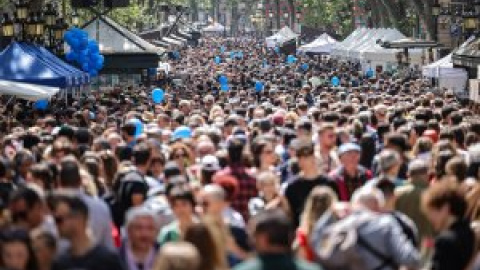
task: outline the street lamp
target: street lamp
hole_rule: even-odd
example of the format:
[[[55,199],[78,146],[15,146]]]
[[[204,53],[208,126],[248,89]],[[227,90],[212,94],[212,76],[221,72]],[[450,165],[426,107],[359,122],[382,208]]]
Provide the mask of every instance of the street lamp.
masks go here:
[[[10,18],[8,13],[4,13],[3,15],[2,28],[2,35],[5,37],[10,38],[14,37],[15,33],[15,29],[13,20]]]
[[[72,23],[74,26],[78,26],[80,22],[80,18],[78,13],[76,12],[78,11],[73,11],[72,16]]]
[[[463,17],[464,26],[467,33],[471,33],[473,31],[477,28],[478,19],[474,11],[472,10],[464,12]]]
[[[25,21],[27,19],[28,15],[28,4],[26,0],[21,0],[15,5],[16,11],[16,18],[21,21]]]
[[[438,17],[439,16],[441,11],[441,7],[439,3],[438,2],[437,0],[432,7],[432,14],[434,17]]]

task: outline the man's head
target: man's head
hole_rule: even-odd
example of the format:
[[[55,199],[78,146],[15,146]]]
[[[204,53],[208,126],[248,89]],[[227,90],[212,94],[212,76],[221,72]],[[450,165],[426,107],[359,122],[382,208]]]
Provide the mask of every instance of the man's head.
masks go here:
[[[226,200],[226,193],[224,189],[220,185],[214,184],[209,184],[204,187],[201,193],[201,205],[205,214],[210,215],[216,217],[221,217],[224,209],[227,205]]]
[[[296,155],[300,169],[303,170],[308,167],[315,163],[314,146],[312,142],[310,141],[300,141],[296,147]]]
[[[49,204],[60,236],[69,240],[73,239],[80,235],[86,234],[88,224],[89,212],[86,204],[79,196],[72,194],[54,194],[49,200]]]
[[[135,145],[133,149],[133,160],[136,166],[144,166],[148,167],[151,159],[151,148],[145,143],[142,143]]]
[[[428,183],[429,179],[429,165],[426,161],[419,159],[415,159],[409,164],[408,171],[409,180],[412,182],[421,182]]]
[[[320,126],[320,127],[318,131],[318,138],[320,141],[321,146],[326,149],[330,149],[334,147],[336,143],[336,133],[335,126],[329,123],[325,123]]]
[[[169,191],[167,195],[169,200],[170,205],[177,219],[191,218],[194,212],[195,205],[195,201],[194,196],[191,190],[184,187],[180,185],[174,187]]]
[[[59,183],[60,187],[65,188],[80,188],[82,184],[82,180],[80,174],[80,168],[78,162],[74,156],[67,156],[61,160],[60,164],[59,177]]]
[[[364,187],[356,190],[353,194],[351,199],[352,203],[355,207],[365,208],[375,212],[380,212],[384,208],[385,204],[385,198],[381,190],[375,187]]]
[[[286,253],[290,251],[291,246],[294,236],[294,227],[289,219],[285,214],[285,213],[279,210],[266,210],[256,215],[253,222],[254,226],[253,234],[255,242],[256,250],[260,253]]]
[[[130,209],[126,215],[126,224],[128,239],[130,245],[132,249],[137,250],[143,250],[143,251],[151,249],[155,243],[159,227],[159,220],[155,213],[149,209],[143,206],[139,206]]]
[[[341,145],[338,151],[338,154],[340,158],[340,160],[343,166],[350,168],[354,168],[358,166],[360,159],[360,157],[361,147],[354,143],[346,143]]]
[[[45,204],[44,199],[40,193],[36,190],[32,188],[26,187],[14,191],[10,196],[9,207],[11,215],[13,222],[17,225],[27,227],[24,229],[33,229],[39,226],[43,223],[45,214]]]
[[[389,175],[391,176],[395,176],[397,175],[401,165],[401,158],[397,151],[387,149],[382,151],[379,155],[379,160],[378,162],[381,174]]]

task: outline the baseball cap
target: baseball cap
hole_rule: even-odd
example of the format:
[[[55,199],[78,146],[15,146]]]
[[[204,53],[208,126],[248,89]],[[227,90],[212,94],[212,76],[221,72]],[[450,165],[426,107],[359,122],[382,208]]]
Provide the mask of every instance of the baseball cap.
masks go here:
[[[361,150],[360,146],[354,143],[344,143],[339,147],[338,154],[340,156],[348,152],[354,151],[359,152],[361,152]]]
[[[208,155],[204,157],[203,157],[201,161],[202,170],[209,171],[216,171],[220,170],[220,168],[219,161],[217,157],[212,155]]]

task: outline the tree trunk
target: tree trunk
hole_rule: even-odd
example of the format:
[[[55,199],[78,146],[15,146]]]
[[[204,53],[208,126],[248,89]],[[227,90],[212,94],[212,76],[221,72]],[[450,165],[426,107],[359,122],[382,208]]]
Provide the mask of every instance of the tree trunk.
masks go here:
[[[276,14],[276,27],[277,31],[280,30],[281,22],[281,15],[280,0],[275,0]]]
[[[198,21],[199,18],[198,13],[198,4],[196,0],[190,0],[191,17],[191,20],[194,22]]]
[[[436,31],[435,27],[436,27],[432,14],[432,10],[431,8],[433,4],[431,1],[427,0],[422,0],[423,8],[424,13],[420,13],[416,14],[423,20],[424,20],[424,25],[426,26],[427,38],[428,39],[434,39],[438,38],[435,35]]]
[[[288,0],[289,11],[290,27],[294,32],[295,30],[296,19],[295,4],[295,0]]]

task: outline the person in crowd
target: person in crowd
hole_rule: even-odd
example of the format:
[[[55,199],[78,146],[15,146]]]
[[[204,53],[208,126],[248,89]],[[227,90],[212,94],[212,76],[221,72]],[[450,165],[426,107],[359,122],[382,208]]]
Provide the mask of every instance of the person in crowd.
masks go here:
[[[34,270],[38,269],[37,259],[34,253],[30,237],[28,231],[20,229],[13,229],[11,230],[6,230],[2,231],[1,236],[0,243],[0,255],[1,253],[0,267],[3,269],[22,270]]]
[[[315,187],[311,192],[305,204],[305,207],[301,217],[301,222],[296,235],[296,239],[295,239],[298,251],[298,256],[303,259],[311,262],[316,258],[312,247],[310,243],[311,234],[314,226],[318,219],[334,206],[337,200],[337,196],[330,188],[324,187]]]
[[[156,259],[155,263],[154,270],[198,270],[201,265],[201,259],[200,254],[196,247],[192,244],[187,242],[178,242],[174,243],[168,243],[163,246],[159,254]]]
[[[288,270],[292,269],[305,270],[317,270],[321,269],[320,267],[306,262],[302,260],[295,258],[291,249],[292,244],[294,237],[294,226],[288,217],[281,210],[267,210],[254,217],[254,223],[253,236],[255,244],[255,249],[258,254],[255,258],[249,260],[235,267],[234,270],[265,270],[269,269]]]
[[[35,255],[38,266],[38,270],[50,270],[53,262],[58,252],[57,247],[58,245],[56,236],[49,232],[42,230],[36,230],[31,234],[32,240],[32,245]]]
[[[128,270],[152,270],[154,265],[155,258],[159,248],[157,244],[156,239],[159,229],[159,220],[155,212],[143,206],[132,207],[127,213],[125,226],[127,232],[127,236],[125,241],[121,247],[119,253]]]
[[[422,194],[429,188],[429,166],[427,162],[417,158],[410,163],[408,171],[408,182],[406,185],[395,188],[395,209],[407,215],[415,224],[418,230],[420,240],[426,240],[431,239],[434,235],[433,229],[431,224],[427,219],[425,215],[420,209]]]
[[[331,172],[329,176],[337,185],[340,195],[340,199],[343,201],[349,201],[354,191],[363,186],[366,182],[372,178],[372,173],[366,168],[359,164],[360,160],[361,148],[357,144],[351,143],[347,143],[342,145],[341,145],[338,151],[338,154],[340,158],[341,164],[338,168]]]
[[[296,151],[296,155],[300,169],[300,175],[288,182],[285,188],[284,195],[285,197],[292,215],[295,226],[299,225],[300,218],[306,199],[315,186],[328,186],[338,194],[336,184],[325,176],[317,165],[314,150],[314,144],[310,141],[301,141],[297,147]]]
[[[337,141],[336,133],[336,129],[334,125],[330,123],[324,123],[319,127],[318,132],[318,149],[316,154],[319,160],[319,164],[318,165],[321,169],[323,174],[328,174],[339,166],[340,166],[340,162],[336,152],[333,150],[336,145],[336,139]]]
[[[193,224],[188,227],[183,239],[185,241],[193,244],[197,249],[199,251],[201,260],[199,270],[224,270],[228,269],[226,250],[221,249],[221,245],[218,244],[219,239],[215,239],[215,235],[207,225],[202,222]]]
[[[259,191],[259,196],[251,199],[248,204],[250,217],[254,216],[261,211],[265,209],[284,208],[285,206],[285,202],[280,195],[280,185],[278,176],[271,172],[263,172],[257,175],[257,187]]]
[[[248,252],[251,250],[248,242],[248,236],[245,230],[245,227],[239,226],[231,222],[225,214],[228,204],[226,201],[227,192],[219,185],[215,184],[211,184],[204,187],[200,195],[200,203],[204,218],[205,219],[210,222],[210,226],[213,226],[223,241],[223,246],[228,252],[230,265],[234,265],[248,257]]]
[[[112,235],[112,218],[111,213],[106,203],[100,199],[89,196],[82,189],[82,180],[80,174],[80,167],[78,162],[74,156],[66,156],[60,161],[59,180],[59,186],[63,191],[76,193],[87,205],[89,210],[89,227],[94,237],[94,240],[103,245],[110,248],[114,248],[114,245]]]
[[[382,213],[385,203],[385,199],[382,192],[375,187],[365,187],[356,191],[352,198],[352,213],[346,217],[340,220],[342,227],[355,229],[357,234],[357,247],[360,260],[353,260],[347,256],[341,257],[341,260],[334,262],[346,270],[354,264],[361,269],[396,269],[400,266],[406,266],[414,269],[420,265],[420,254],[404,234],[397,222],[388,215]],[[327,230],[330,224],[327,219],[321,218],[315,226],[312,238],[313,247],[317,256],[322,257],[324,251],[321,245],[328,245]],[[325,258],[324,263],[330,263],[329,258]],[[360,240],[362,244],[358,244]]]
[[[66,239],[70,242],[70,248],[58,256],[54,261],[51,269],[54,270],[76,269],[81,268],[94,270],[97,269],[126,269],[123,264],[121,259],[117,253],[111,249],[101,244],[97,244],[89,235],[88,231],[89,225],[89,208],[84,199],[77,195],[73,194],[57,194],[49,199],[51,208],[60,236]]]
[[[175,186],[167,195],[170,206],[175,216],[175,220],[171,223],[161,229],[157,239],[158,243],[162,246],[168,242],[175,242],[181,240],[185,232],[190,225],[198,221],[195,215],[195,210],[196,202],[193,194],[191,190],[187,188],[180,186]]]
[[[259,173],[272,170],[273,166],[276,164],[277,158],[275,155],[275,151],[274,146],[271,142],[264,138],[259,137],[253,142],[252,149],[253,160],[255,168],[255,174],[259,174]]]
[[[433,227],[439,234],[436,236],[431,268],[437,270],[457,268],[460,269],[466,269],[474,257],[475,243],[475,235],[471,228],[469,219],[465,217],[467,206],[467,202],[462,191],[457,185],[446,181],[441,183],[437,183],[426,191],[422,197],[422,205],[426,215]]]

